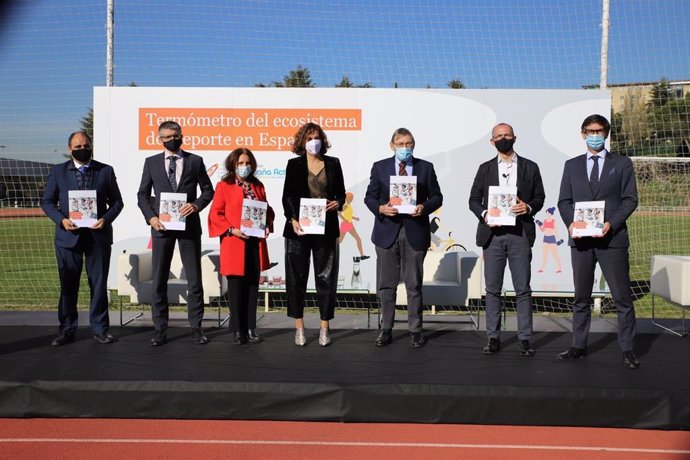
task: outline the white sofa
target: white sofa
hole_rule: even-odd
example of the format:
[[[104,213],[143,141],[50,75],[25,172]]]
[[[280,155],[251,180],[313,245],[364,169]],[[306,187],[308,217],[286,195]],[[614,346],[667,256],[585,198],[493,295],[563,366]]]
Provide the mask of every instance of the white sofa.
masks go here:
[[[482,277],[481,258],[475,253],[471,251],[453,252],[441,252],[429,251],[426,256],[424,262],[424,270],[422,294],[424,304],[434,306],[469,306],[470,299],[481,299],[482,295],[481,285]],[[397,305],[407,305],[407,295],[405,287],[402,282],[397,289]]]
[[[687,335],[687,331],[685,327],[685,308],[690,307],[690,256],[664,255],[655,255],[652,257],[651,270],[650,291],[652,295],[652,323],[661,328],[678,335],[683,336]],[[682,324],[680,333],[672,329],[666,327],[656,322],[655,313],[655,296],[658,296],[680,307],[682,311]]]
[[[118,294],[129,296],[132,304],[150,304],[152,299],[152,250],[141,250],[143,251],[127,252],[118,256]],[[219,251],[202,251],[201,265],[202,269],[202,281],[204,292],[204,303],[208,305],[212,297],[221,297],[223,280],[219,273]],[[179,251],[175,249],[170,271],[168,285],[168,299],[171,304],[187,304],[187,281],[184,269],[181,262]]]

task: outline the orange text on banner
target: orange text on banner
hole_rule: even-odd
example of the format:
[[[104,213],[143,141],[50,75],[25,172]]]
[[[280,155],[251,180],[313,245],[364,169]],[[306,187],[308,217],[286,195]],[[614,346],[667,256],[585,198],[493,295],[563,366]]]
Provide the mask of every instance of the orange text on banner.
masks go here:
[[[161,143],[158,138],[158,125],[164,121],[171,120],[181,124],[184,139],[183,148],[191,150],[230,150],[240,147],[244,147],[259,151],[287,151],[291,149],[293,138],[299,127],[308,122],[319,124],[326,131],[361,131],[361,109],[227,109],[205,108],[139,108],[139,150],[162,150]]]

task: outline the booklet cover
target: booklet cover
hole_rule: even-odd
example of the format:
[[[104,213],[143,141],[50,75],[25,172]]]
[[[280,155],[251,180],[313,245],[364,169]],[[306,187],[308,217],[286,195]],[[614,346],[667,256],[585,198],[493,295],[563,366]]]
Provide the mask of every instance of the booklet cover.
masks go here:
[[[325,234],[325,224],[327,199],[300,198],[300,206],[299,223],[302,229],[305,234],[317,234],[321,235]]]
[[[160,202],[159,218],[167,230],[175,230],[184,231],[186,227],[185,218],[180,213],[182,207],[187,201],[187,193],[178,193],[162,192]]]
[[[267,202],[253,200],[245,198],[243,201],[241,222],[240,229],[245,235],[261,238],[265,238],[266,236]]]
[[[601,236],[603,231],[604,221],[605,201],[589,201],[587,202],[576,202],[574,211],[573,232],[572,236],[580,237],[593,236]]]
[[[511,210],[512,206],[517,204],[517,187],[513,186],[489,186],[489,194],[487,216],[487,223],[490,225],[515,226],[515,215]]]
[[[69,208],[69,219],[76,225],[81,228],[87,228],[93,226],[98,221],[97,212],[97,194],[96,190],[68,190]]]
[[[390,176],[390,194],[389,201],[391,205],[397,209],[399,213],[405,214],[409,214],[413,213],[417,205],[417,176]]]

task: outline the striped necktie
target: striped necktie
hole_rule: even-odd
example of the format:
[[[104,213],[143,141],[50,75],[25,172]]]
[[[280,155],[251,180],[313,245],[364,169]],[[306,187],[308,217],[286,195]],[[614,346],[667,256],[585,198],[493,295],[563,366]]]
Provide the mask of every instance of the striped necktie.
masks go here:
[[[179,157],[176,155],[171,155],[167,158],[169,158],[168,174],[168,179],[170,184],[173,191],[177,190],[176,167],[176,162]]]
[[[399,168],[398,175],[401,176],[407,176],[406,166],[406,162],[402,161],[400,161],[399,164]]]

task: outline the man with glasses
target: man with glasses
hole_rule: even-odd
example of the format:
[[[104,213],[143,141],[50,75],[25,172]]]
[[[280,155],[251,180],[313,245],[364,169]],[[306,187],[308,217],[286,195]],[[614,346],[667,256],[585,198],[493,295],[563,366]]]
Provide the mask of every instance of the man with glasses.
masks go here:
[[[484,354],[494,354],[500,351],[501,345],[500,337],[503,281],[506,261],[509,266],[516,295],[519,351],[522,356],[531,357],[536,353],[531,345],[532,325],[531,269],[532,249],[536,235],[533,216],[543,208],[545,194],[538,164],[516,153],[513,148],[516,138],[512,127],[504,122],[493,127],[490,142],[499,154],[480,165],[470,192],[469,207],[478,219],[476,244],[483,248],[484,271],[486,295],[486,327],[488,343],[482,350]],[[489,223],[489,218],[497,207],[490,203],[489,186],[514,187],[517,191],[516,203],[511,206],[511,213],[515,218],[515,225],[495,225]]]
[[[632,370],[639,367],[639,361],[633,350],[636,321],[629,275],[629,240],[626,222],[639,203],[632,160],[609,152],[605,148],[605,143],[610,131],[610,122],[602,115],[590,115],[581,124],[581,136],[585,141],[587,149],[586,153],[571,159],[565,163],[560,189],[558,207],[562,218],[569,230],[575,295],[573,306],[573,339],[571,347],[558,355],[558,360],[572,360],[585,358],[587,353],[587,341],[591,320],[591,306],[595,267],[598,262],[609,287],[618,315],[618,341],[623,353],[623,364]],[[573,237],[575,202],[604,201],[604,222],[601,237]]]
[[[69,160],[54,167],[47,180],[42,200],[42,207],[47,216],[56,223],[55,245],[60,285],[60,297],[58,306],[59,334],[51,343],[52,347],[73,343],[78,323],[77,301],[82,270],[85,261],[88,280],[91,291],[89,311],[89,319],[94,341],[107,345],[116,341],[109,331],[107,284],[113,236],[112,224],[124,206],[113,168],[93,159],[92,141],[86,132],[74,132],[68,139]],[[93,216],[94,203],[96,211]]]
[[[145,160],[141,183],[137,194],[139,207],[151,228],[153,285],[152,317],[154,322],[155,332],[150,342],[153,347],[163,345],[167,340],[166,333],[169,315],[168,290],[169,272],[176,242],[179,248],[180,255],[188,283],[187,305],[189,322],[192,329],[192,341],[197,344],[206,344],[208,340],[201,326],[204,310],[201,274],[201,228],[199,212],[211,202],[214,194],[213,187],[206,170],[203,160],[200,156],[181,150],[183,135],[179,124],[172,121],[165,121],[159,126],[158,133],[165,151]],[[185,230],[168,230],[159,217],[161,196],[164,192],[185,194],[187,199],[178,212],[185,218]],[[198,187],[202,192],[197,196]],[[154,197],[150,197],[153,189]]]
[[[394,156],[375,162],[372,168],[370,180],[364,201],[366,205],[375,216],[372,240],[376,247],[377,259],[377,287],[382,317],[381,331],[375,342],[376,346],[382,347],[392,343],[392,330],[395,317],[396,293],[401,274],[407,290],[408,306],[408,324],[411,335],[411,344],[413,348],[421,348],[426,343],[422,333],[422,305],[423,262],[430,245],[430,225],[428,216],[442,206],[443,198],[433,165],[429,162],[412,156],[415,142],[411,132],[404,128],[399,128],[393,133],[389,148],[394,152]],[[390,176],[416,176],[416,204],[411,214],[402,214],[390,203]]]

